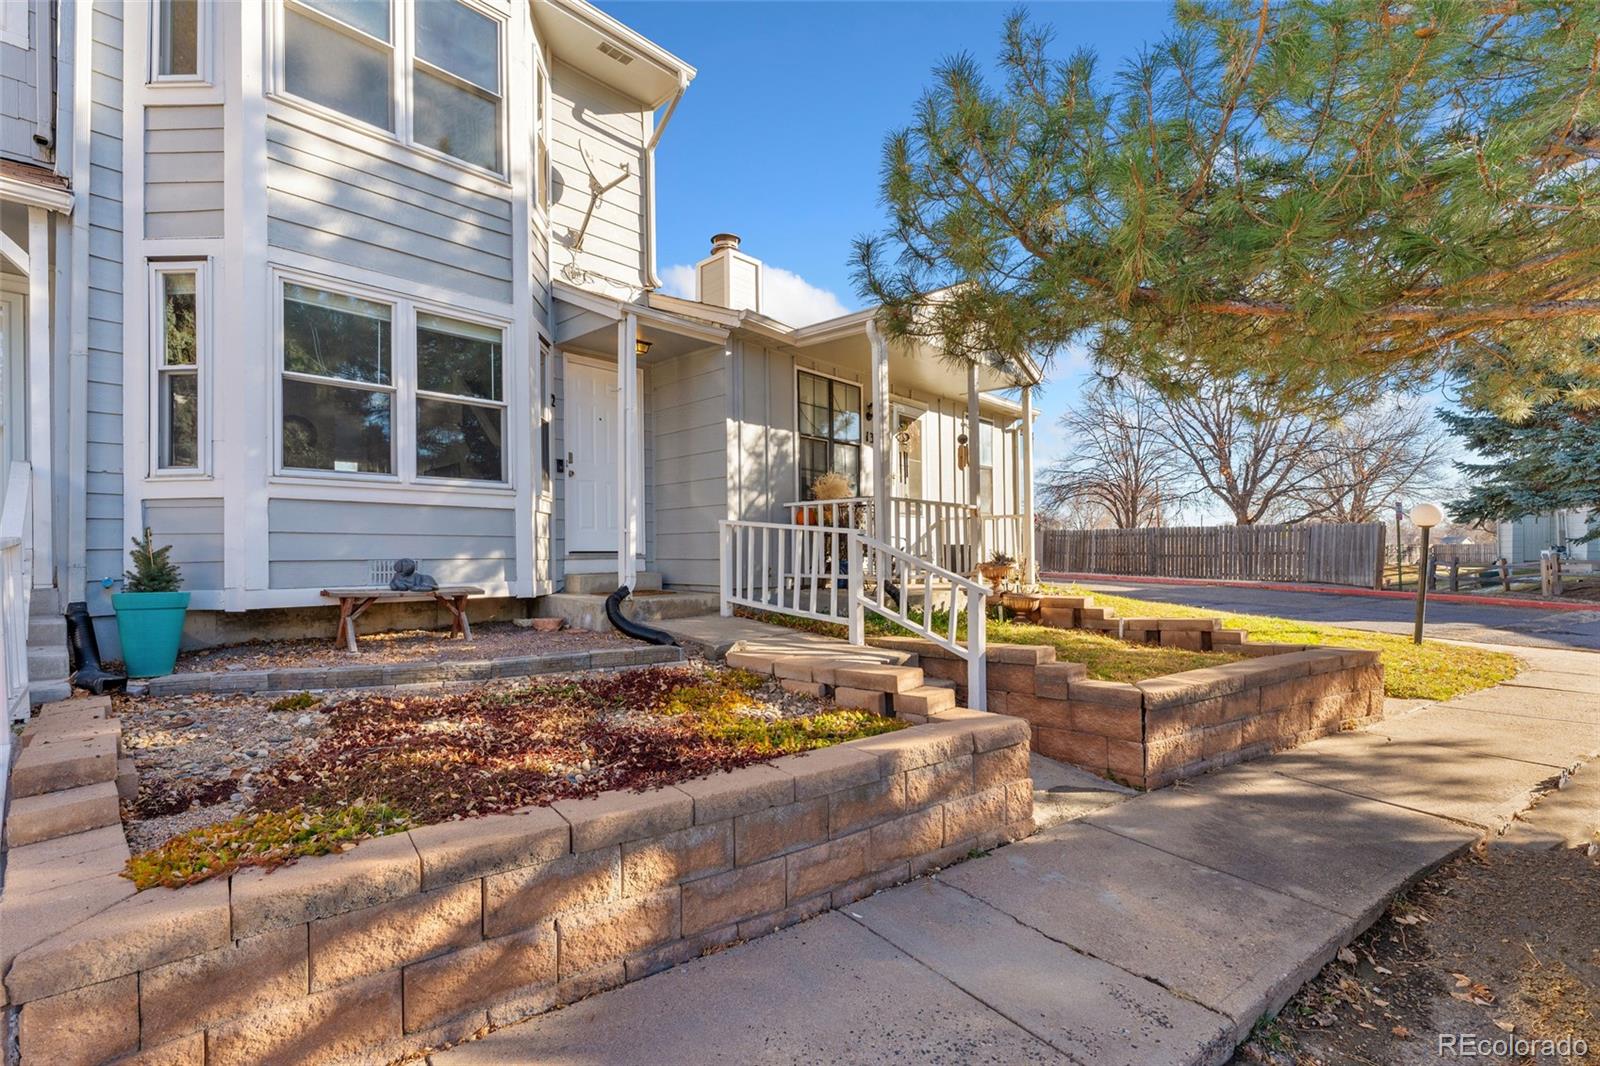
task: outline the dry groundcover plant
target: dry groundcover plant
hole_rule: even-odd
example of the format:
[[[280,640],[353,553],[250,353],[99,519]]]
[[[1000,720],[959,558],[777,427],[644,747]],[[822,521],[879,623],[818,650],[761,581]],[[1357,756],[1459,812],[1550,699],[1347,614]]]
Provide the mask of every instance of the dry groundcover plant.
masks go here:
[[[304,856],[343,850],[359,840],[426,824],[496,813],[619,789],[643,790],[903,727],[883,716],[816,703],[789,717],[770,680],[741,670],[658,667],[615,673],[551,679],[509,689],[484,686],[445,696],[364,693],[326,707],[326,727],[314,745],[263,769],[249,810],[225,821],[192,829],[130,859],[125,873],[140,887],[188,885],[247,866],[277,866]]]

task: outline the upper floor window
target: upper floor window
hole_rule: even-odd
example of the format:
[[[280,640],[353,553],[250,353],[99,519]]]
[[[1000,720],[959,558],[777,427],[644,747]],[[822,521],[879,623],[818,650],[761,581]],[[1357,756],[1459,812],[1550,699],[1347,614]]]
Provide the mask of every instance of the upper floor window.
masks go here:
[[[282,88],[285,92],[380,129],[408,142],[497,174],[504,173],[502,21],[458,0],[286,0],[282,6]]]
[[[543,56],[536,51],[535,60],[534,111],[535,116],[534,203],[539,214],[547,214],[550,202],[549,187],[550,171],[549,124],[549,78],[545,66]]]
[[[159,0],[157,8],[157,78],[195,78],[200,76],[200,6],[198,0]]]

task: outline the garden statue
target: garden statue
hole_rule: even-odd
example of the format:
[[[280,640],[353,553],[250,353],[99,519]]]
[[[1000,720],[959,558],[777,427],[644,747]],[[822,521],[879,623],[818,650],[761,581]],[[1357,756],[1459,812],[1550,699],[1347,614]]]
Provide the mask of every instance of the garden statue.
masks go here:
[[[404,591],[432,591],[438,589],[438,583],[431,575],[417,572],[417,561],[409,558],[402,558],[395,561],[394,574],[389,584],[391,590]]]

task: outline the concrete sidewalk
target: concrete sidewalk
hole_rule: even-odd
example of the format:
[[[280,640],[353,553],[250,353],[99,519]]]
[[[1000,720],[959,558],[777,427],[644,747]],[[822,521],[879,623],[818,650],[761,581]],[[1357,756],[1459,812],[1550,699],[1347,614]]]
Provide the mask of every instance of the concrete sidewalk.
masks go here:
[[[1488,832],[1499,832],[1542,791],[1600,752],[1600,702],[1592,654],[1519,649],[1534,668],[1516,683],[1386,720],[1368,732],[1335,736],[1183,785],[1115,804],[1012,845],[759,940],[698,960],[431,1057],[436,1066],[515,1063],[1072,1062],[1090,1064],[1221,1063],[1261,1016],[1276,1010],[1342,946],[1380,915],[1393,895]],[[1598,766],[1572,779],[1587,790]]]

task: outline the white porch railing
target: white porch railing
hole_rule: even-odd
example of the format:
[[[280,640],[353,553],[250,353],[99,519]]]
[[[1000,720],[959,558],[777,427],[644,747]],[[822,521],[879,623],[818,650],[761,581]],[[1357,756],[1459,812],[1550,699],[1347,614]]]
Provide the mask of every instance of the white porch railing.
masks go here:
[[[866,610],[957,653],[967,663],[969,704],[979,710],[986,706],[985,647],[986,587],[905,549],[872,538],[853,525],[830,524],[851,521],[860,514],[853,506],[861,500],[813,506],[839,508],[804,525],[726,520],[719,523],[721,608],[726,616],[735,606],[845,624],[851,644],[864,643]],[[969,640],[958,639],[963,615]]]
[[[889,521],[880,527],[874,522],[876,506],[870,497],[856,497],[833,501],[805,501],[786,504],[792,523],[857,529],[880,536],[884,542],[959,574],[971,574],[980,561],[975,543],[975,518],[983,523],[985,555],[992,555],[1003,538],[1008,554],[1021,558],[1020,516],[980,516],[970,504],[905,497],[891,498]]]
[[[1002,552],[1014,560],[1023,561],[1029,553],[1023,535],[1023,516],[1014,514],[1000,515],[983,515],[980,520],[983,524],[983,543],[986,554],[990,557]]]
[[[0,487],[0,696],[3,700],[4,717],[0,722],[0,811],[3,807],[11,753],[11,722],[26,720],[29,712],[27,638],[31,589],[31,467],[25,462],[15,462],[10,465],[4,485]]]

